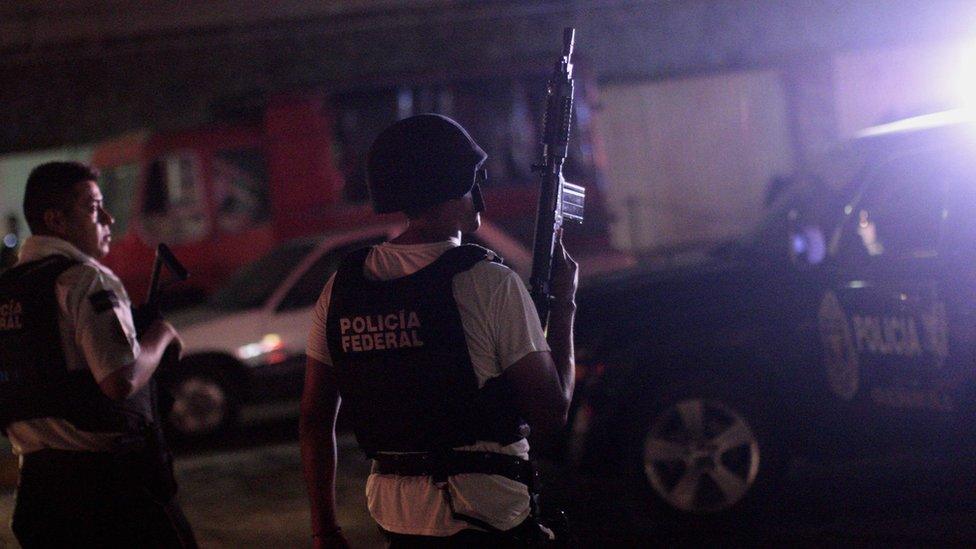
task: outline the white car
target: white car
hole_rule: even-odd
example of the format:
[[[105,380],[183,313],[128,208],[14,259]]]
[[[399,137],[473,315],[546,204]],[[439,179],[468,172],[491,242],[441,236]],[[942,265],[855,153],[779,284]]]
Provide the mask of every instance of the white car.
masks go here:
[[[337,268],[343,256],[351,251],[389,239],[403,229],[403,225],[387,224],[293,240],[279,245],[262,258],[238,271],[211,297],[208,307],[171,316],[184,342],[184,356],[179,368],[163,379],[175,399],[168,420],[169,427],[177,436],[196,437],[214,434],[236,424],[242,404],[247,402],[298,399],[301,393],[305,360],[304,352],[313,308],[326,281]],[[490,223],[486,221],[473,240],[495,251],[524,279],[528,277],[532,255],[523,246]]]

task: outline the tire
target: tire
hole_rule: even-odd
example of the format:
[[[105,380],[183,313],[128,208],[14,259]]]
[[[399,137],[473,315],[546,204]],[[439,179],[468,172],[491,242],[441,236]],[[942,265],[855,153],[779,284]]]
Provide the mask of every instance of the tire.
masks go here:
[[[786,464],[785,447],[775,434],[759,402],[761,397],[751,399],[737,391],[746,391],[741,383],[706,381],[672,386],[660,392],[651,405],[638,413],[631,438],[632,472],[638,479],[631,485],[642,491],[634,501],[644,502],[634,520],[640,523],[656,522],[665,519],[676,523],[700,526],[719,526],[731,520],[741,525],[743,517],[763,508],[770,498]],[[761,395],[765,393],[748,390],[750,394]]]
[[[180,441],[197,440],[214,437],[227,431],[237,423],[240,411],[240,398],[236,388],[227,375],[219,368],[189,363],[183,365],[167,384],[172,400],[172,404],[166,416],[166,428],[171,437]]]

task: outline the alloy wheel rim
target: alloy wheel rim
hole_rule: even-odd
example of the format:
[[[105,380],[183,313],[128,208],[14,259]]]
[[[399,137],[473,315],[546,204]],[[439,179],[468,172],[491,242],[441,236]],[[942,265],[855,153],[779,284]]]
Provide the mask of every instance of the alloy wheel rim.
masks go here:
[[[226,407],[227,397],[225,391],[217,382],[207,379],[196,377],[192,377],[184,380],[175,387],[172,392],[174,399],[173,405],[170,415],[170,421],[179,432],[186,434],[194,434],[205,433],[216,429],[221,425],[227,412]]]
[[[692,398],[679,401],[656,416],[644,441],[643,460],[645,474],[656,494],[674,508],[686,512],[704,514],[717,512],[730,508],[744,498],[755,482],[759,469],[760,448],[755,433],[744,416],[732,408],[716,400]]]

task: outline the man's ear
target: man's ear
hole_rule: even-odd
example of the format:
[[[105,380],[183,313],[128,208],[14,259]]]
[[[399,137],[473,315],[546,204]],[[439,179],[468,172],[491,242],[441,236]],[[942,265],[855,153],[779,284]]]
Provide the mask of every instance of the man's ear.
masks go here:
[[[66,222],[64,212],[60,210],[52,208],[50,208],[44,211],[43,217],[45,228],[50,233],[61,236],[66,232]]]

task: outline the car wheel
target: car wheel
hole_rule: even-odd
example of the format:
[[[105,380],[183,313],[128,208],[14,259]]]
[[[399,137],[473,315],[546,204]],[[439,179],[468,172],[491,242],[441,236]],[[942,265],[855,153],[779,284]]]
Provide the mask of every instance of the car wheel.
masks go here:
[[[643,468],[645,476],[657,496],[676,510],[698,514],[725,511],[738,503],[745,497],[756,482],[760,466],[760,448],[758,438],[746,417],[739,411],[720,401],[691,397],[676,402],[660,412],[653,420],[643,443]]]
[[[172,399],[172,405],[167,417],[167,428],[178,439],[197,439],[215,435],[226,430],[236,423],[239,412],[239,400],[232,386],[221,373],[213,370],[191,366],[186,366],[173,380],[169,387]]]
[[[739,396],[729,394],[729,386],[701,385],[690,384],[663,393],[653,408],[641,416],[636,447],[639,464],[636,468],[649,494],[654,508],[651,514],[659,518],[661,509],[668,515],[697,523],[718,522],[748,509],[752,510],[764,503],[784,468],[784,445],[774,436],[759,408]]]

